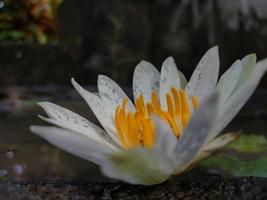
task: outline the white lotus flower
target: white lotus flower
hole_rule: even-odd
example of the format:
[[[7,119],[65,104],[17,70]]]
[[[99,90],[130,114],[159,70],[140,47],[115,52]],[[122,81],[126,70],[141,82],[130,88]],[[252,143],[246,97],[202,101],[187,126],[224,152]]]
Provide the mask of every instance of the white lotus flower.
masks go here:
[[[98,164],[105,175],[112,178],[119,179],[134,184],[152,185],[160,183],[166,180],[172,175],[180,174],[189,169],[197,162],[205,158],[237,137],[238,133],[230,133],[219,136],[218,135],[240,110],[256,88],[267,67],[267,59],[256,63],[256,56],[252,54],[245,57],[241,60],[237,60],[222,76],[218,82],[219,65],[218,48],[214,46],[203,56],[188,83],[182,73],[177,70],[174,60],[170,57],[165,60],[159,73],[153,65],[145,61],[141,61],[135,68],[133,79],[133,89],[135,104],[130,100],[119,86],[111,79],[100,74],[98,78],[98,94],[88,92],[72,79],[72,83],[79,94],[83,97],[102,125],[102,129],[86,119],[71,111],[49,102],[43,102],[39,105],[45,110],[49,118],[39,116],[44,120],[59,127],[32,126],[31,130],[55,145],[75,155]]]

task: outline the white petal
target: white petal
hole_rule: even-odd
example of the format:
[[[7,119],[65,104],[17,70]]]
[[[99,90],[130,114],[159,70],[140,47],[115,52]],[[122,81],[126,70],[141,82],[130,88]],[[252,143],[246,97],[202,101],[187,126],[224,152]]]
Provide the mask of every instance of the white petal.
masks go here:
[[[134,184],[151,185],[160,183],[168,179],[171,174],[173,173],[174,169],[173,165],[169,158],[160,154],[161,153],[146,149],[141,147],[139,148],[134,148],[124,151],[112,154],[106,162],[101,166],[103,173],[107,176],[112,178],[122,180]]]
[[[120,145],[115,142],[108,134],[101,129],[100,128],[96,129],[95,129],[92,127],[84,127],[79,125],[72,122],[62,121],[57,120],[44,117],[39,115],[40,118],[45,121],[54,125],[71,130],[71,131],[75,131],[75,133],[79,133],[84,135],[95,141],[108,146],[116,150],[121,149]]]
[[[104,95],[108,95],[110,100],[111,106],[113,103],[113,115],[116,108],[116,106],[121,104],[124,98],[125,98],[129,101],[127,101],[127,107],[126,105],[127,110],[135,111],[135,107],[132,102],[121,88],[117,83],[108,77],[103,75],[99,75],[98,78],[98,88],[101,98],[105,98],[106,99]]]
[[[113,153],[113,150],[108,147],[97,142],[81,134],[78,134],[72,131],[67,130],[65,129],[53,127],[37,126],[31,126],[30,128],[32,132],[44,138],[51,143],[68,152],[84,159],[89,160],[98,164],[102,163],[106,156],[109,154]]]
[[[221,102],[223,104],[228,98],[231,95],[237,84],[241,73],[242,66],[240,60],[235,61],[233,64],[221,77],[218,83],[217,87],[218,91],[219,89]]]
[[[236,86],[235,91],[239,89],[248,79],[252,72],[252,71],[254,68],[256,64],[256,55],[254,54],[250,54],[246,56],[241,60],[242,68],[240,76],[238,80],[238,82]]]
[[[133,89],[134,99],[136,100],[138,96],[142,94],[144,97],[144,101],[146,102],[150,101],[152,91],[154,91],[158,93],[159,87],[160,75],[157,69],[150,63],[146,61],[141,61],[136,67],[134,71],[133,80]]]
[[[72,111],[55,104],[48,102],[40,102],[42,103],[38,103],[45,111],[50,118],[62,122],[64,122],[76,125],[78,127],[85,128],[85,131],[88,127],[88,130],[86,131],[90,131],[92,129],[93,129],[98,132],[104,131],[103,130],[85,118],[77,114]],[[83,133],[86,134],[88,133]]]
[[[203,147],[203,151],[214,151],[223,147],[228,144],[234,140],[238,137],[239,137],[239,136],[241,132],[239,131],[240,132],[230,133],[223,134],[219,136],[213,140],[209,142]]]
[[[253,69],[247,81],[245,81],[241,87],[236,91],[230,97],[225,104],[224,110],[221,112],[219,117],[215,125],[214,130],[210,136],[209,135],[209,140],[211,140],[218,135],[240,110],[244,105],[249,98],[251,96],[258,85],[260,80],[266,71],[267,69],[267,59],[265,59],[261,61],[257,63],[257,64]]]
[[[102,125],[104,129],[108,132],[110,130],[114,131],[111,133],[115,133],[116,131],[113,121],[113,117],[111,114],[110,108],[106,106],[105,105],[101,99],[101,98],[89,92],[83,88],[72,78],[71,80],[73,85],[77,91],[84,99],[87,103],[96,116],[99,121]],[[120,143],[118,138],[117,134],[111,134],[112,139],[116,141],[118,143]]]
[[[185,88],[187,84],[188,83],[186,78],[184,74],[180,71],[178,70],[179,75],[181,84],[181,88],[184,89],[185,89]]]
[[[172,130],[168,124],[155,115],[153,118],[154,124],[156,125],[155,129],[156,135],[156,142],[154,147],[155,151],[161,152],[171,157],[173,156],[174,150],[178,140]]]
[[[195,70],[192,75],[190,80],[185,89],[187,94],[191,97],[195,95],[196,96],[198,97],[199,102],[201,102],[214,91],[215,88],[217,83],[219,70],[219,64],[218,47],[216,46],[207,51],[205,55],[203,56]]]
[[[217,112],[218,108],[218,93],[213,93],[205,102],[201,104],[192,117],[189,122],[177,144],[175,150],[176,162],[176,166],[179,167],[185,165],[190,162],[193,158],[204,145],[216,119]]]
[[[223,135],[218,137],[212,141],[211,141],[203,147],[201,151],[199,151],[199,152],[194,158],[188,165],[187,167],[189,167],[196,164],[198,162],[202,160],[207,158],[208,157],[216,151],[222,148],[233,141],[234,140],[240,135],[240,132],[235,132],[237,133],[231,133],[223,134]]]
[[[180,78],[176,65],[173,58],[172,57],[168,57],[163,63],[162,65],[160,77],[160,99],[161,105],[165,111],[167,109],[166,96],[166,94],[170,92],[171,87],[173,87],[177,89],[178,90],[180,90],[181,87]]]

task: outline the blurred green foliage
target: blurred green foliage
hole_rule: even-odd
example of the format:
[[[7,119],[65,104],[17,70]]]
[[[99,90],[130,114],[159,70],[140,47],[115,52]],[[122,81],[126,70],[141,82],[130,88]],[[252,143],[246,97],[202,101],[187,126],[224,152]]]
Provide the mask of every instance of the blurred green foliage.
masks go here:
[[[41,44],[45,44],[49,42],[53,42],[56,41],[56,36],[57,22],[56,18],[57,14],[57,10],[62,1],[63,0],[0,0],[0,41],[15,41],[32,42],[36,42]]]
[[[215,169],[227,174],[230,174],[236,176],[250,176],[263,177],[267,177],[267,141],[265,137],[261,135],[242,135],[242,136],[219,152],[207,159],[201,162],[201,165],[209,169]]]

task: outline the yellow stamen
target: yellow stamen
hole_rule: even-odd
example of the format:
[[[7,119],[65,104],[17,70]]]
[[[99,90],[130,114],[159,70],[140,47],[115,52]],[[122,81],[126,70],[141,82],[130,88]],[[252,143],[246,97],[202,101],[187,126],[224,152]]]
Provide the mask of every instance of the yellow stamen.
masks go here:
[[[147,116],[148,113],[147,112],[146,105],[145,107],[143,95],[141,95],[137,98],[136,103],[136,110],[138,110],[145,116]]]
[[[190,115],[190,108],[187,98],[186,94],[184,90],[180,90],[179,92],[181,100],[182,108],[182,123],[183,127],[185,127],[189,119]]]
[[[159,100],[158,95],[155,91],[152,91],[151,99],[151,103],[154,108],[159,109],[160,109],[160,104]]]
[[[184,90],[177,91],[173,86],[168,94],[166,94],[166,100],[167,110],[165,110],[161,107],[157,93],[154,90],[152,93],[150,102],[145,103],[143,95],[141,95],[137,98],[135,103],[136,107],[136,111],[134,113],[130,111],[126,111],[127,103],[127,99],[123,99],[122,104],[117,106],[115,113],[115,127],[116,127],[118,136],[124,148],[128,148],[140,145],[149,148],[153,147],[155,140],[156,135],[155,130],[155,125],[151,117],[152,115],[156,115],[162,120],[166,122],[173,131],[177,138],[179,138],[181,132],[184,127],[186,127],[190,117],[190,103],[195,110],[198,106],[198,100],[196,96],[194,96],[189,100]]]
[[[192,99],[192,103],[195,110],[198,106],[198,101],[197,96],[193,96]]]
[[[171,90],[171,92],[174,98],[175,104],[175,109],[176,115],[181,116],[182,112],[182,108],[180,96],[176,89],[172,87]]]
[[[129,112],[127,117],[128,123],[128,128],[129,126],[128,130],[129,140],[131,146],[135,146],[139,145],[138,140],[138,134],[136,132],[136,126],[137,128],[136,120],[134,120],[134,116],[133,116],[132,112]]]
[[[173,118],[174,114],[173,103],[171,98],[171,94],[166,94],[166,100],[167,104],[168,112]]]
[[[151,103],[147,103],[147,105],[146,105],[149,116],[151,116],[151,115],[154,111],[154,109]]]
[[[119,105],[116,109],[115,120],[115,124],[120,141],[121,139],[122,144],[126,149],[127,145],[125,141],[123,132],[120,125],[121,125],[120,122],[119,115],[120,109]]]

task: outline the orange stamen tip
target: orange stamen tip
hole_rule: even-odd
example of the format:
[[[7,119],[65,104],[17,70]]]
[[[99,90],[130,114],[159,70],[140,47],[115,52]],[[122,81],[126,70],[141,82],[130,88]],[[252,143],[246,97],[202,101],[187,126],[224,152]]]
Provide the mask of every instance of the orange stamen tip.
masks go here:
[[[151,100],[145,103],[143,95],[138,96],[135,102],[136,108],[136,112],[126,111],[127,102],[128,100],[124,98],[121,105],[117,105],[115,113],[115,127],[116,127],[118,136],[124,148],[127,148],[140,145],[149,148],[153,147],[155,142],[155,125],[151,117],[155,113],[159,118],[167,123],[173,131],[173,132],[179,139],[180,133],[187,124],[190,118],[190,105],[193,105],[193,108],[196,109],[198,105],[198,101],[197,96],[193,96],[190,100],[187,96],[185,90],[178,90],[171,86],[169,93],[166,94],[166,100],[167,110],[165,110],[161,107],[157,92],[152,90],[151,96]]]
[[[192,99],[192,103],[195,110],[198,106],[198,100],[197,96],[193,96]]]

